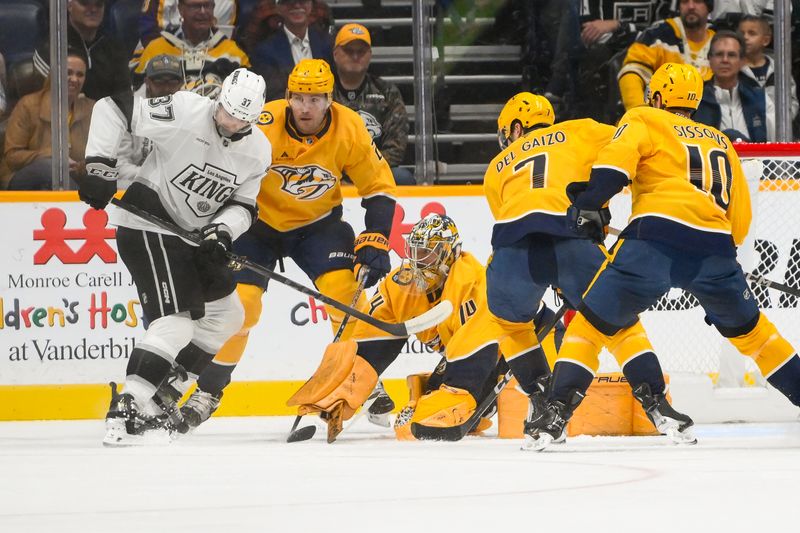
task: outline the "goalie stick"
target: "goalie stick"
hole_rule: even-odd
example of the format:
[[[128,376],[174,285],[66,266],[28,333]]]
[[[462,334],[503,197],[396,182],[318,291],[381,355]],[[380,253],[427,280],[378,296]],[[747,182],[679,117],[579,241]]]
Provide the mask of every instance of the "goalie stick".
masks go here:
[[[502,391],[506,387],[513,377],[513,373],[509,369],[488,395],[482,400],[473,413],[465,422],[459,425],[446,428],[433,428],[420,425],[415,422],[411,423],[411,433],[419,440],[433,440],[454,441],[461,440],[476,424]],[[557,311],[551,323],[541,328],[537,335],[540,344],[565,313],[568,307],[565,302]],[[502,362],[498,362],[496,372],[498,371]]]
[[[451,315],[453,308],[452,303],[447,300],[443,300],[428,311],[418,316],[399,324],[384,322],[292,280],[286,277],[249,260],[245,257],[228,252],[229,267],[235,270],[246,268],[316,299],[356,318],[372,325],[394,336],[405,337],[437,325]],[[129,212],[195,245],[199,245],[202,239],[197,233],[185,230],[173,223],[162,219],[135,206],[114,198],[110,202],[119,208]]]
[[[313,437],[316,431],[316,425],[312,425],[297,429],[303,415],[297,415],[294,421],[286,440],[287,443],[297,442],[307,440]],[[351,307],[355,307],[364,289],[369,267],[365,266],[360,270],[358,284],[351,303]],[[345,314],[341,323],[333,339],[332,343],[336,343],[341,337],[350,318],[351,314]]]

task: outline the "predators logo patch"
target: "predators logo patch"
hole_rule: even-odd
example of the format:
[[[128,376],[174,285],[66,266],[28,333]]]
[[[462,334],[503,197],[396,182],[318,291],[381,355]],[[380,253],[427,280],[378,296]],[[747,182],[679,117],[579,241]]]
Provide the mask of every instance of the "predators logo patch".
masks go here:
[[[306,165],[297,167],[282,165],[274,165],[269,169],[280,175],[283,181],[281,186],[281,190],[301,200],[313,200],[321,197],[329,190],[335,187],[337,179],[329,170],[317,165]]]
[[[274,118],[271,112],[266,112],[267,111],[260,113],[260,114],[257,120],[257,124],[260,125],[267,125],[271,124],[274,120]]]

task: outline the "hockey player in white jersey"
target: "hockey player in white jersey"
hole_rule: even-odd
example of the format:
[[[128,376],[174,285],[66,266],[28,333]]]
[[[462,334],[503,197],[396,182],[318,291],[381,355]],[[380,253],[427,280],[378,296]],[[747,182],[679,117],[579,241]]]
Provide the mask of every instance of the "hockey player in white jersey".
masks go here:
[[[168,405],[155,393],[173,368],[183,367],[194,378],[243,322],[243,312],[226,259],[232,241],[248,229],[257,216],[256,200],[261,180],[271,160],[271,145],[260,129],[252,127],[263,108],[266,85],[262,77],[240,68],[225,78],[217,101],[185,91],[161,98],[136,99],[130,94],[103,98],[94,107],[86,153],[87,176],[79,183],[79,197],[96,209],[104,209],[116,191],[116,157],[123,131],[152,139],[154,146],[122,200],[189,231],[196,231],[205,240],[197,247],[127,212],[116,209],[110,220],[118,226],[117,243],[120,256],[132,275],[149,327],[130,355],[123,394],[117,394],[112,385],[112,403],[106,419],[105,445],[139,444],[149,429],[160,427],[164,417],[158,405]]]

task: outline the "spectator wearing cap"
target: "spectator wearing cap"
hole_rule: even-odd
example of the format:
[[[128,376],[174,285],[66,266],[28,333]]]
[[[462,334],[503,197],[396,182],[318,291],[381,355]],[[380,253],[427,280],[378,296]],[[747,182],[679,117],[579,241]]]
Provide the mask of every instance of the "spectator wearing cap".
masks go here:
[[[211,0],[179,0],[178,9],[182,19],[181,27],[163,31],[160,37],[153,40],[145,47],[137,47],[130,62],[135,86],[139,87],[143,81],[146,67],[152,58],[164,54],[176,56],[181,60],[184,84],[183,89],[214,98],[221,88],[222,80],[237,68],[250,66],[250,61],[247,55],[238,45],[215,26],[214,11],[215,2]]]
[[[4,161],[5,172],[0,175],[0,189],[7,183],[9,190],[50,190],[52,186],[51,97],[51,78],[48,77],[42,90],[24,96],[14,108],[9,119],[5,138]],[[88,62],[82,49],[69,48],[67,56],[68,134],[69,146],[69,174],[73,179],[85,171],[85,152],[92,110],[95,101],[82,94]]]
[[[267,101],[284,97],[290,72],[301,59],[322,59],[331,64],[333,63],[331,42],[328,35],[311,26],[311,14],[315,4],[314,0],[278,0],[276,8],[281,19],[281,29],[266,40],[255,47],[252,54],[253,70],[264,77],[267,83]]]
[[[734,141],[765,142],[774,136],[774,109],[763,88],[754,80],[741,72],[745,59],[745,43],[742,35],[726,30],[716,33],[711,42],[709,56],[713,77],[704,84],[703,96],[693,119],[700,123],[712,126],[720,130]]]
[[[88,60],[88,68],[82,92],[89,98],[95,100],[129,89],[131,84],[130,74],[128,70],[128,55],[123,44],[118,40],[107,35],[101,29],[105,11],[105,0],[70,0],[66,3],[69,22],[67,29],[68,46],[83,50]],[[49,47],[47,41],[38,47],[34,55],[34,66],[46,78],[49,73]]]
[[[348,107],[359,113],[378,148],[391,167],[397,185],[416,185],[412,172],[408,169],[399,166],[404,158],[409,128],[406,108],[399,90],[394,84],[367,73],[372,55],[370,33],[363,25],[351,23],[342,27],[336,36],[333,54],[336,73],[336,80],[333,97],[335,101]]]
[[[169,96],[180,90],[183,84],[183,76],[181,62],[176,56],[162,54],[151,59],[146,67],[144,83],[134,95],[146,98],[152,98]],[[119,173],[118,188],[125,189],[133,182],[145,160],[152,150],[152,143],[147,137],[134,136],[131,132],[126,132],[121,141],[118,156],[117,168]]]

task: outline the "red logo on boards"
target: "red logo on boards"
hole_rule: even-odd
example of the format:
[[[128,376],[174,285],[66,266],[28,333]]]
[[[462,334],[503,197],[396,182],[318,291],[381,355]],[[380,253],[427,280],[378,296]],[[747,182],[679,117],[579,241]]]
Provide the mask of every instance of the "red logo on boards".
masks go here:
[[[49,208],[42,215],[40,220],[42,228],[34,230],[33,237],[35,241],[44,241],[42,245],[34,255],[34,265],[46,264],[52,257],[58,258],[62,264],[86,264],[95,256],[99,257],[104,263],[117,263],[117,254],[107,241],[115,238],[115,229],[107,227],[108,219],[108,214],[104,210],[87,209],[83,217],[83,228],[66,228],[67,217],[64,211],[58,208]],[[66,241],[83,241],[77,249],[68,245]]]
[[[402,259],[406,258],[405,249],[405,237],[410,231],[415,223],[429,214],[434,213],[441,215],[447,214],[445,208],[440,202],[430,202],[421,207],[419,218],[414,219],[408,223],[403,222],[405,218],[405,212],[403,208],[400,204],[396,204],[396,206],[393,218],[392,229],[389,241],[390,248]]]

